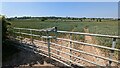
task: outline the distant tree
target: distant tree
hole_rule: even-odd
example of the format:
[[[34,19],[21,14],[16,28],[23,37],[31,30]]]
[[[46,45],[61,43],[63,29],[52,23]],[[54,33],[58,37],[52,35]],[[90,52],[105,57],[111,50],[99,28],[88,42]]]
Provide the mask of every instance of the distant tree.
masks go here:
[[[44,21],[48,19],[46,17],[42,17],[41,20],[42,21]]]
[[[97,22],[101,22],[101,19],[99,18],[97,18]]]
[[[78,18],[72,18],[72,20],[78,20]]]
[[[99,19],[99,22],[101,22],[101,19]]]
[[[96,18],[97,23],[98,21],[98,19]]]
[[[91,21],[94,21],[95,19],[96,18],[91,18]]]
[[[118,21],[120,21],[120,18],[118,18]]]
[[[68,17],[69,20],[72,18]]]
[[[7,18],[6,20],[10,21],[14,20],[14,18]]]
[[[81,18],[85,21],[86,19],[86,17]]]
[[[78,19],[81,21],[82,23],[82,19]]]
[[[18,18],[16,17],[15,17],[16,19]]]

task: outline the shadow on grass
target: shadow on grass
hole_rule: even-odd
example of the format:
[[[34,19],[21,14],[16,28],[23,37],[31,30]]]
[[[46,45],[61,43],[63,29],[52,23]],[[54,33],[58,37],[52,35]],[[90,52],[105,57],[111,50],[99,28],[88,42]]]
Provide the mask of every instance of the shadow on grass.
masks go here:
[[[34,53],[34,52],[19,48],[19,49],[13,45],[17,45],[17,46],[22,45],[18,43],[19,44],[15,44],[17,43],[11,41],[6,41],[12,44],[9,45],[4,47],[5,49],[3,53],[4,53],[3,57],[4,55],[4,61],[6,62],[3,62],[3,67],[1,68],[7,68],[20,67],[21,65],[25,66],[25,64],[28,68],[31,67],[35,67],[33,66],[37,64],[39,66],[34,66],[36,67],[51,68],[71,68],[64,65],[63,64],[49,58],[36,53]],[[26,44],[29,46],[33,46],[35,45],[30,45]],[[76,67],[78,68],[84,68],[82,67]],[[7,57],[5,56],[9,56],[9,58]],[[75,64],[75,66],[73,65],[75,68],[76,66]],[[41,50],[40,52],[42,53]]]
[[[13,42],[8,39],[2,44],[2,62],[5,62],[10,59],[11,56],[21,51],[16,47],[14,46]]]

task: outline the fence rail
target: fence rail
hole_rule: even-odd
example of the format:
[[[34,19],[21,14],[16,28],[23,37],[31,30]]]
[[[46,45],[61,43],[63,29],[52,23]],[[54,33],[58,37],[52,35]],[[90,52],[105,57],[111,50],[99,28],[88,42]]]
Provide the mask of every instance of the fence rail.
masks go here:
[[[58,33],[68,33],[68,34],[88,35],[88,36],[97,36],[97,37],[108,37],[108,38],[116,38],[116,39],[120,39],[120,36],[113,36],[113,35],[102,35],[102,34],[82,33],[82,32],[57,31]],[[48,29],[30,29],[30,28],[16,28],[15,26],[14,29],[22,29],[22,30],[32,30],[32,31],[47,31],[47,30],[50,31],[50,29],[55,29],[56,27],[53,27],[53,28],[48,28]],[[49,29],[49,30],[48,29]]]
[[[116,60],[115,60],[112,58],[113,56],[114,51],[116,51],[120,52],[120,49],[115,48],[116,43],[116,39],[120,39],[120,36],[107,35],[97,34],[86,33],[78,32],[61,31],[59,31],[58,32],[57,27],[52,27],[54,28],[41,29],[37,29],[21,28],[15,28],[13,29],[15,34],[13,35],[18,34],[20,34],[22,37],[22,35],[26,35],[31,36],[31,38],[35,36],[36,37],[42,38],[46,38],[47,40],[47,42],[44,41],[34,40],[35,41],[49,45],[44,47],[46,47],[47,47],[48,51],[47,50],[48,54],[47,56],[52,57],[51,54],[56,55],[56,56],[64,59],[70,62],[70,64],[72,63],[76,64],[80,66],[85,66],[81,64],[73,61],[71,58],[72,57],[79,59],[84,61],[98,66],[102,66],[102,65],[92,61],[86,59],[78,56],[73,55],[72,52],[73,51],[81,53],[95,57],[109,61],[109,65],[110,67],[112,62],[120,64],[120,61]],[[112,41],[112,46],[110,47],[103,46],[94,44],[87,43],[73,40],[72,40],[71,36],[72,38],[72,34],[79,35],[95,36],[100,37],[110,38],[114,39]],[[96,47],[106,49],[111,51],[110,57],[105,57],[97,55],[83,51],[72,48],[72,43],[82,44],[83,45]],[[60,40],[70,42],[70,47],[65,46],[55,43],[54,43],[50,41],[51,39]],[[68,39],[62,38],[58,38],[57,33],[65,33],[70,34],[70,38]],[[65,52],[51,47],[51,45],[53,45],[68,49],[70,50],[70,53]],[[46,32],[46,36],[36,35],[38,34],[33,34],[32,31],[42,32]],[[63,53],[70,56],[70,59],[68,59],[60,55],[59,55],[59,51],[61,53]],[[49,33],[50,32],[55,32],[54,36],[50,36]],[[52,54],[51,50],[54,50],[58,52],[58,53],[58,54],[53,53]],[[30,33],[25,33],[21,31],[24,30],[30,31]],[[16,30],[20,30],[18,32],[14,31]],[[44,50],[40,49],[40,50],[45,52]],[[63,63],[61,60],[57,59],[58,60]],[[67,66],[70,66],[68,63]],[[33,39],[32,42],[33,44]],[[22,41],[21,43],[23,43]],[[43,47],[45,46],[41,46]],[[66,64],[65,62],[64,64]]]

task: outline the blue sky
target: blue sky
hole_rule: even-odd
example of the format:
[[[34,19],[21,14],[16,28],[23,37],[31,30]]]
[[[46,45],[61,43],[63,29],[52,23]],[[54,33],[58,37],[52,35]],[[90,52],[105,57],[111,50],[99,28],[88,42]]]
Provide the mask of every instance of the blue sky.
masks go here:
[[[118,3],[116,2],[3,2],[2,5],[2,14],[6,15],[7,17],[18,16],[62,16],[67,17],[65,16],[76,17],[109,17],[116,18],[118,15]]]
[[[0,0],[3,2],[118,2],[120,0]]]

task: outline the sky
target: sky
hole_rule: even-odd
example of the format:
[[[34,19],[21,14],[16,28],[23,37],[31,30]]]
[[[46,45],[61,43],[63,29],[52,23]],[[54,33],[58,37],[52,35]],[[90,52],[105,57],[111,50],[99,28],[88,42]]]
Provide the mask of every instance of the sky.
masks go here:
[[[2,2],[2,6],[1,11],[2,14],[8,16],[6,17],[22,16],[58,16],[67,17],[65,16],[72,17],[90,17],[88,18],[98,17],[107,18],[105,17],[112,18],[117,18],[118,16],[118,3],[116,2]]]
[[[120,0],[0,0],[3,2],[119,2]]]

